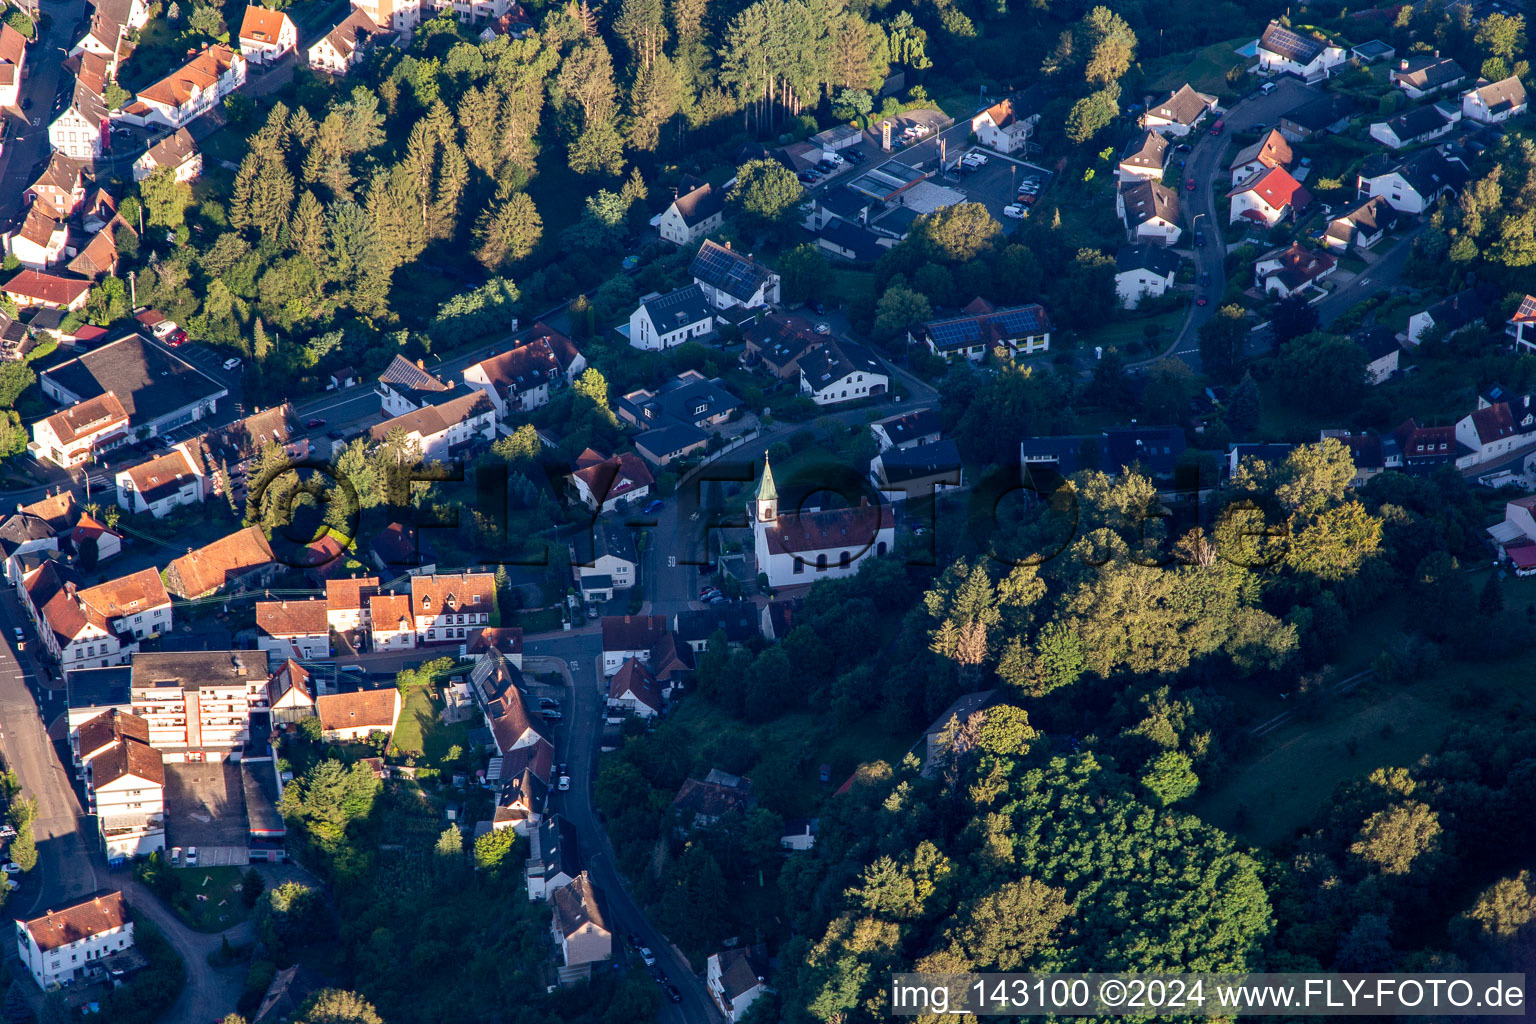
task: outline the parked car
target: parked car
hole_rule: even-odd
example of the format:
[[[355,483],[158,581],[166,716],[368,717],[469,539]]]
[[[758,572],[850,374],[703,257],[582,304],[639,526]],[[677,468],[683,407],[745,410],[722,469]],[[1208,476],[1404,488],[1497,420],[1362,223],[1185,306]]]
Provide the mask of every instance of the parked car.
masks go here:
[[[675,985],[667,984],[665,987],[665,992],[668,999],[674,1003],[681,1003],[682,996],[679,990]]]
[[[641,946],[637,949],[644,963],[648,967],[654,967],[657,961],[653,952],[647,946]]]
[[[25,637],[25,633],[21,627],[13,627],[13,635],[18,642],[24,641]]]
[[[1175,152],[1183,153],[1192,151],[1192,146],[1187,143],[1181,143],[1175,147]]]
[[[541,697],[538,701],[541,708],[546,709],[559,709],[561,705],[560,701],[552,698],[545,697]],[[563,771],[563,765],[561,770]]]
[[[191,846],[187,848],[185,856],[185,862],[188,867],[192,867],[198,865],[199,851],[196,846]]]
[[[1013,204],[1003,208],[1003,216],[1015,219],[1023,219],[1026,215],[1026,211],[1023,205]]]
[[[839,167],[843,166],[845,162],[842,156],[835,152],[830,152],[825,154],[825,161],[829,163],[835,167]]]
[[[8,861],[0,866],[0,870],[7,874],[17,874],[22,871],[21,866],[13,861]]]
[[[317,429],[326,425],[326,420],[322,418],[317,417],[309,419],[306,423],[306,429]]]
[[[864,153],[857,150],[851,150],[846,153],[846,158],[855,164],[862,164],[867,159]]]
[[[1224,130],[1224,120],[1217,120],[1211,128],[1209,134],[1213,136],[1218,136],[1222,134]]]
[[[563,719],[562,713],[558,711],[549,709],[541,710],[541,716],[548,721],[558,721]]]
[[[1260,93],[1264,95],[1268,95],[1274,92],[1277,87],[1276,83],[1271,82],[1267,82],[1260,86]]]
[[[0,838],[15,838],[18,834],[16,829],[8,824],[0,828]]]
[[[1192,178],[1186,180],[1186,190],[1192,192],[1196,191],[1196,181]]]
[[[643,514],[652,514],[658,511],[664,507],[664,502],[660,499],[656,499],[648,503],[643,510]]]
[[[560,775],[558,779],[558,791],[562,792],[566,792],[570,790],[571,781],[568,775]]]
[[[184,344],[189,340],[189,336],[185,330],[177,327],[164,339],[166,344],[170,347],[179,347]]]
[[[241,359],[233,357],[224,361],[222,365],[223,371],[232,372],[240,368],[242,364]]]
[[[1211,283],[1211,275],[1207,272],[1200,274],[1199,283],[1201,287],[1209,287]]]
[[[1208,300],[1207,296],[1202,294],[1196,300],[1197,306],[1205,306],[1208,304]]]
[[[1196,231],[1195,236],[1195,246],[1200,247],[1205,245],[1205,236],[1203,230],[1201,231]]]

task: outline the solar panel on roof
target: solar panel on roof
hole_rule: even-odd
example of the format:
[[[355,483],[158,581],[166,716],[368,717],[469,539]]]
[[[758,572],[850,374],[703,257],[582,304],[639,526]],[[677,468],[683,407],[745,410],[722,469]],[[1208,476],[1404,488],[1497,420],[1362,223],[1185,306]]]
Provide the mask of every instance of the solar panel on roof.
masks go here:
[[[1265,32],[1264,41],[1265,48],[1286,58],[1304,64],[1309,62],[1319,54],[1323,47],[1317,40],[1302,36],[1290,30],[1273,25]]]

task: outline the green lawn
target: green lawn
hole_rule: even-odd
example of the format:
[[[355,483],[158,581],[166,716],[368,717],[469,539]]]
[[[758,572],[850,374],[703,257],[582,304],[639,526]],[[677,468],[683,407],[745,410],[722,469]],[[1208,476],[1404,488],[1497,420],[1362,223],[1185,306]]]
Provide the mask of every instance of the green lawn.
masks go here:
[[[1096,346],[1114,346],[1123,350],[1134,341],[1148,346],[1150,352],[1160,352],[1171,340],[1186,315],[1186,310],[1182,308],[1148,316],[1131,316],[1113,321],[1091,331],[1078,336],[1076,344],[1079,349],[1091,349]],[[1148,344],[1147,327],[1157,327],[1157,335]]]
[[[180,918],[195,930],[210,933],[220,932],[243,921],[248,913],[241,891],[243,871],[238,867],[220,866],[216,867],[193,867],[171,872],[171,876],[180,883],[181,889],[171,900],[172,908]]]
[[[562,624],[561,610],[557,607],[550,607],[544,609],[518,613],[513,619],[511,625],[522,628],[526,633],[546,632],[560,629]]]
[[[439,716],[440,709],[433,689],[423,686],[413,686],[406,697],[391,745],[402,753],[414,755],[431,765],[445,760],[452,746],[466,747],[469,727],[466,723],[444,723]]]
[[[1198,91],[1220,95],[1230,91],[1226,81],[1227,71],[1235,65],[1252,61],[1235,54],[1237,49],[1252,40],[1252,36],[1244,36],[1212,44],[1199,50],[1188,59],[1182,53],[1148,61],[1146,88],[1152,92],[1170,92],[1187,82]]]

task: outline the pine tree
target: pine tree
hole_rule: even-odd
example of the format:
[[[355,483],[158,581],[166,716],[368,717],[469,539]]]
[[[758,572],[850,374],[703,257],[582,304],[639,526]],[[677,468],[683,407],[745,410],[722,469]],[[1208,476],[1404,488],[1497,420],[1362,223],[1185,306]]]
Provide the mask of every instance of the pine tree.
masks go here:
[[[244,230],[253,223],[251,210],[257,178],[262,168],[262,159],[256,152],[249,152],[243,159],[237,171],[232,189],[228,212],[230,222],[233,227]]]
[[[1226,411],[1225,419],[1231,429],[1241,434],[1251,431],[1257,427],[1261,416],[1261,395],[1251,372],[1246,372],[1231,394]]]
[[[227,460],[221,460],[219,471],[220,485],[227,500],[232,513],[238,516],[240,512],[233,488]]]
[[[255,320],[253,325],[252,352],[254,360],[259,364],[264,363],[272,351],[272,344],[265,330],[262,318],[258,316]]]
[[[460,203],[469,180],[469,166],[462,149],[451,140],[444,144],[440,163],[436,189],[431,209],[432,237],[436,239],[450,239],[457,233]]]
[[[294,251],[306,259],[319,270],[324,267],[325,229],[325,217],[324,210],[312,191],[306,189],[299,198],[289,223],[289,239]]]
[[[542,233],[542,220],[532,200],[526,193],[517,192],[493,204],[481,215],[475,230],[477,245],[475,256],[488,270],[498,270],[527,257],[538,243]]]
[[[484,86],[469,89],[462,97],[458,106],[458,121],[462,134],[464,155],[473,166],[488,176],[495,177],[498,149],[497,126],[501,100],[493,84],[489,83]]]

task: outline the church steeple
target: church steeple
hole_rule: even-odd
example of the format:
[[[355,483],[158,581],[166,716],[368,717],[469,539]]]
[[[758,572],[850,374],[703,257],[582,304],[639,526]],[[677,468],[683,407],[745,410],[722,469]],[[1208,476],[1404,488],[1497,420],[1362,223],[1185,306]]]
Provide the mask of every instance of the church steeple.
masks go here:
[[[765,454],[765,463],[764,470],[756,497],[755,508],[755,519],[759,522],[773,522],[776,518],[778,496],[769,461]]]

